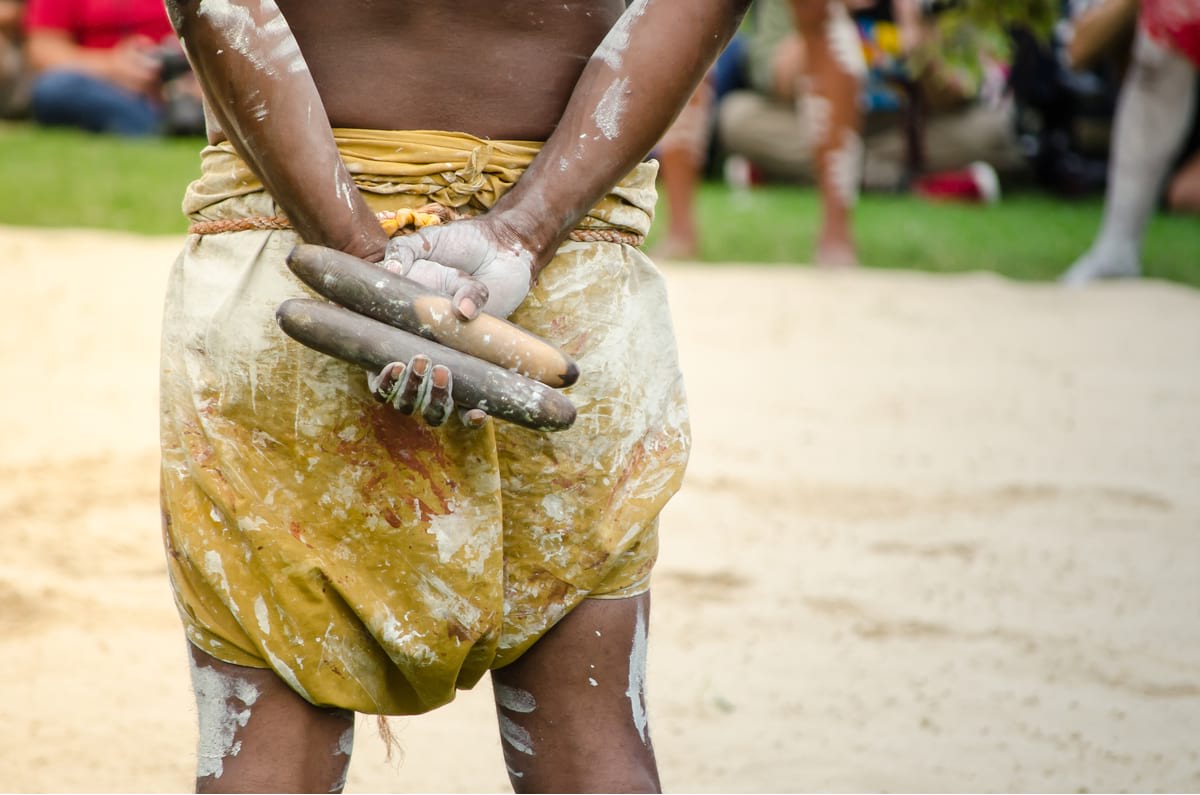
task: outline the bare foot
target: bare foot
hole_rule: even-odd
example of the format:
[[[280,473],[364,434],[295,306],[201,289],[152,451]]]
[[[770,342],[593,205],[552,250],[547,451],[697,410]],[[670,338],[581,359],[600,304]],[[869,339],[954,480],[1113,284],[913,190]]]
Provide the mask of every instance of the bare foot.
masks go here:
[[[1137,278],[1142,272],[1136,247],[1129,245],[1110,245],[1096,245],[1078,259],[1060,278],[1061,283],[1070,286],[1081,286],[1100,279],[1129,278]]]
[[[830,269],[842,269],[858,267],[860,264],[854,246],[847,242],[827,243],[823,242],[818,244],[815,254],[815,263],[818,267]]]
[[[699,256],[699,247],[697,241],[693,238],[674,236],[668,236],[651,250],[651,258],[657,260],[696,260]]]

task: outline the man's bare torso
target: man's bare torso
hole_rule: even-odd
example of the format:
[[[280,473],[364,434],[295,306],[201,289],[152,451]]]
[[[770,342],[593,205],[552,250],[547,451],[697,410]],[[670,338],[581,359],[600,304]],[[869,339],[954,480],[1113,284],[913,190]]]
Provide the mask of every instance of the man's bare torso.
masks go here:
[[[493,139],[544,140],[552,131],[587,60],[624,9],[623,0],[567,0],[563,2],[469,0],[465,2],[364,0],[333,4],[316,0],[278,0],[312,73],[333,126],[381,129],[429,129],[462,131]]]

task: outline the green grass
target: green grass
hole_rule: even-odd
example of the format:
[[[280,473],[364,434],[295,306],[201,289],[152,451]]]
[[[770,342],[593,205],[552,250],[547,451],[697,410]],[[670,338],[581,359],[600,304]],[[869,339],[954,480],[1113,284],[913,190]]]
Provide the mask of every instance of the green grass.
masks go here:
[[[187,228],[179,207],[184,188],[197,174],[201,139],[129,140],[33,127],[24,123],[0,125],[0,223],[21,226],[102,228],[149,234],[178,234]],[[912,197],[874,194],[865,196],[854,216],[862,261],[874,267],[915,269],[936,272],[988,271],[1023,280],[1053,280],[1089,243],[1100,220],[1101,200],[1068,201],[1033,192],[1013,193],[994,206],[931,204]],[[818,198],[811,188],[764,186],[737,193],[717,183],[707,183],[697,196],[697,214],[702,230],[702,260],[712,262],[797,263],[811,258],[819,210]],[[1157,216],[1149,229],[1144,256],[1147,274],[1200,287],[1200,223],[1195,218]],[[664,222],[666,209],[662,206],[651,237],[652,246]]]
[[[1017,280],[1053,280],[1089,245],[1099,225],[1102,206],[1101,198],[1069,201],[1026,190],[1006,197],[992,206],[933,204],[910,196],[874,194],[864,196],[855,213],[854,224],[862,261],[874,267],[915,269],[934,272],[992,271]],[[696,214],[701,227],[701,259],[705,261],[792,263],[811,259],[820,212],[818,196],[813,189],[762,185],[745,192],[733,192],[721,184],[705,184],[698,195]],[[1158,215],[1150,225],[1143,257],[1148,275],[1200,286],[1200,222],[1196,218]],[[649,245],[654,243],[665,222],[667,209],[661,203]]]
[[[19,226],[100,228],[148,234],[184,233],[188,224],[180,209],[184,188],[198,174],[199,152],[204,143],[200,138],[135,140],[41,128],[23,124],[0,125],[0,223]]]

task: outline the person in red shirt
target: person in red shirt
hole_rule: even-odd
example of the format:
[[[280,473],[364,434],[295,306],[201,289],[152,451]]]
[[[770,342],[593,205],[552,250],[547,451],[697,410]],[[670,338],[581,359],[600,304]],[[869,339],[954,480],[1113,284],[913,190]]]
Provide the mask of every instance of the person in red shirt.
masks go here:
[[[79,127],[90,131],[134,135],[149,135],[163,131],[202,132],[203,119],[196,89],[192,91],[190,111],[185,83],[192,80],[161,0],[29,0],[26,13],[27,56],[35,74],[31,100],[32,115],[39,123]],[[187,79],[171,81],[182,75]]]

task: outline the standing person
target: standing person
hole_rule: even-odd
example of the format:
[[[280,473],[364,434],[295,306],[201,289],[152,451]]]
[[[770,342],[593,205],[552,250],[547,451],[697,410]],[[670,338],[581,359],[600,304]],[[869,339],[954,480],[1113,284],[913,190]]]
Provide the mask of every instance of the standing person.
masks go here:
[[[645,234],[654,204],[654,164],[640,162],[690,94],[744,12],[744,2],[707,0],[681,7],[663,0],[505,3],[329,4],[302,0],[168,0],[168,10],[207,95],[210,144],[184,202],[195,229],[173,268],[165,304],[162,355],[162,503],[169,575],[188,640],[200,723],[199,790],[339,790],[350,758],[354,713],[413,714],[440,707],[491,670],[509,778],[518,791],[650,791],[659,789],[644,696],[650,570],[657,550],[657,515],[680,483],[689,447],[687,413],[662,279],[647,258],[626,242],[568,242],[576,227],[627,242]],[[569,394],[579,409],[573,429],[550,434],[444,410],[454,373],[424,357],[395,364],[372,376],[290,341],[275,325],[278,303],[308,293],[285,266],[285,255],[300,240],[338,249],[443,289],[464,318],[483,310],[512,319],[573,355],[584,374]],[[441,204],[470,217],[389,241],[376,214]]]
[[[1066,285],[1081,285],[1101,278],[1126,278],[1141,276],[1141,251],[1146,228],[1157,205],[1170,170],[1184,144],[1196,105],[1197,74],[1200,67],[1200,0],[1142,0],[1131,63],[1124,79],[1117,107],[1102,223],[1093,244],[1061,277]]]
[[[37,123],[75,127],[94,132],[139,136],[170,132],[193,134],[203,133],[203,120],[198,90],[183,60],[161,0],[29,0],[25,20],[28,62],[34,73],[30,110]]]
[[[818,265],[847,266],[859,264],[853,235],[851,214],[858,198],[863,150],[861,134],[862,120],[859,97],[866,74],[866,65],[857,31],[844,4],[839,0],[824,2],[791,0],[793,19],[804,48],[803,73],[804,86],[802,114],[808,125],[817,184],[821,195],[822,221],[816,245],[815,260]]]

